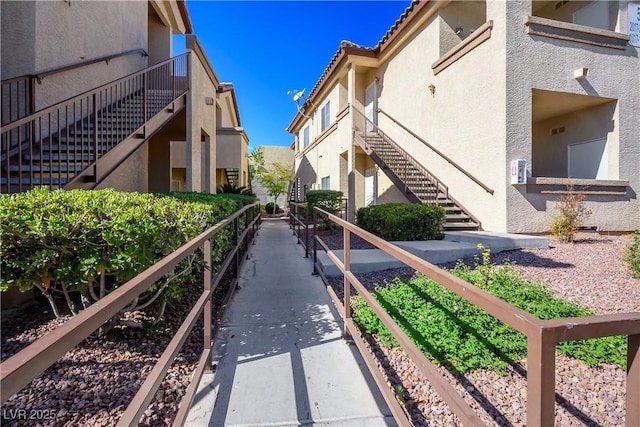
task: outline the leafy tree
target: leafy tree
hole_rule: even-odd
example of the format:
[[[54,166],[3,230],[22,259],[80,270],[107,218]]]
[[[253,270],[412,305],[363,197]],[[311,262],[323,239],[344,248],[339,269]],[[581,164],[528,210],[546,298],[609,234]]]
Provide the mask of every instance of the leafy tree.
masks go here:
[[[265,167],[264,154],[262,150],[262,147],[258,147],[251,152],[249,156],[249,172],[251,177],[258,177],[267,172]]]
[[[277,200],[280,195],[286,192],[289,183],[291,179],[291,168],[288,164],[280,162],[276,162],[257,175],[260,182],[267,190],[269,196],[274,197],[274,204],[277,204]]]

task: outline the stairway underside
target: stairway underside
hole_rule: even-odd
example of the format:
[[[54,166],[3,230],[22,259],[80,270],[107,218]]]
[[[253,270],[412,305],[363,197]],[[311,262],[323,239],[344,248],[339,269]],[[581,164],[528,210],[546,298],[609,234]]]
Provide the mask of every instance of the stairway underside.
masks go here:
[[[402,153],[388,142],[386,138],[376,133],[365,133],[355,132],[355,141],[372,159],[389,178],[397,188],[403,192],[407,199],[414,203],[427,203],[439,205],[445,209],[446,217],[445,230],[477,230],[481,228],[480,223],[449,194],[424,168],[420,168],[408,160],[406,153]]]

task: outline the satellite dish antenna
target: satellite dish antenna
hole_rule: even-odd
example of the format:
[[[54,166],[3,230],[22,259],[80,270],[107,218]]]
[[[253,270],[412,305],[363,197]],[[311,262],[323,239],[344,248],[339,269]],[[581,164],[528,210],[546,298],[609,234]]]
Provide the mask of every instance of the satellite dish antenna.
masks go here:
[[[298,112],[304,117],[308,119],[311,118],[302,112],[301,103],[304,104],[304,96],[306,89],[307,88],[305,88],[300,91],[294,89],[287,92],[289,96],[293,95],[292,98],[296,105]]]
[[[304,97],[304,95],[306,88],[305,88],[297,93],[296,91],[293,97],[293,101],[297,103],[298,103],[299,100]]]

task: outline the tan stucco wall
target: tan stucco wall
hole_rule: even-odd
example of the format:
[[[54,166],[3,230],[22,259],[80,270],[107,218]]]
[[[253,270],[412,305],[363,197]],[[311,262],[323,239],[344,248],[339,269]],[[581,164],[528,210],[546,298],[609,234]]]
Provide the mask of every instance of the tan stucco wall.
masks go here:
[[[119,2],[101,1],[79,2],[48,1],[28,2],[6,2],[2,1],[2,78],[31,74],[103,56],[140,48],[147,48],[147,2]],[[36,108],[39,109],[141,69],[147,65],[147,58],[137,54],[114,59],[107,64],[102,62],[44,78],[41,84],[36,84]]]
[[[530,125],[532,88],[569,93],[593,95],[619,100],[614,118],[614,137],[619,145],[619,157],[617,179],[629,181],[628,197],[595,196],[587,199],[586,206],[593,211],[589,224],[599,226],[603,230],[627,231],[640,227],[640,205],[636,196],[640,189],[640,154],[638,132],[640,125],[640,74],[639,49],[628,45],[625,51],[535,36],[526,35],[522,18],[532,13],[528,3],[506,2],[506,32],[508,36],[506,72],[506,103],[508,115],[506,122],[506,161],[524,157],[528,162],[531,173],[533,126]],[[507,185],[508,218],[506,231],[519,232],[542,232],[549,231],[556,197],[537,194],[527,194],[522,187]],[[627,25],[627,1],[620,1],[619,6],[618,26],[624,29]],[[589,68],[588,77],[581,81],[572,78],[572,71],[582,67]],[[508,179],[508,168],[505,172],[505,183]]]
[[[216,91],[219,81],[195,37],[187,35],[187,48],[191,52],[189,56],[190,76],[190,90],[187,95],[187,181],[187,191],[215,192],[216,186],[216,114],[215,101],[211,106],[206,103],[207,98],[216,99]],[[202,143],[203,132],[206,136],[208,143]]]
[[[119,191],[132,192],[140,192],[144,193],[149,191],[148,179],[149,163],[149,141],[137,150],[100,184],[95,189],[113,188]]]

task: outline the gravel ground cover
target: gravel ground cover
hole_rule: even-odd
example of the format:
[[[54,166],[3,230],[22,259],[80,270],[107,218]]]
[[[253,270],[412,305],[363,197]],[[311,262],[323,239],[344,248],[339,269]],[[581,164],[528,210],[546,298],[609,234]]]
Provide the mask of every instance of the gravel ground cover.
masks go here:
[[[202,292],[202,281],[197,281],[195,285],[190,285],[180,301],[176,301],[167,307],[163,326],[156,333],[146,334],[140,329],[117,327],[101,337],[90,337],[69,352],[22,390],[6,402],[0,409],[1,426],[111,426],[115,425],[188,313]],[[203,321],[199,319],[183,345],[151,403],[141,419],[140,426],[164,426],[171,425],[178,409],[179,402],[190,382],[191,376],[203,349]],[[1,357],[3,361],[54,329],[68,319],[55,319],[47,302],[36,302],[19,316],[2,321]],[[225,277],[212,296],[214,312],[220,309],[230,280]],[[145,320],[144,316],[139,313],[127,319],[137,321]]]
[[[549,250],[521,250],[492,254],[492,261],[499,265],[510,259],[525,278],[541,281],[563,299],[578,301],[582,305],[590,307],[600,314],[635,311],[640,311],[640,280],[631,278],[627,264],[623,260],[624,249],[630,241],[629,236],[603,236],[581,233],[574,244],[563,244],[552,240]],[[626,375],[623,369],[615,365],[590,367],[578,360],[556,353],[556,426],[613,426],[624,425]],[[489,370],[475,371],[464,376],[454,374],[439,366],[440,371],[483,419],[488,425],[511,426],[524,425],[526,421],[526,360],[521,360],[506,377]],[[457,419],[413,362],[400,349],[388,348],[369,338],[369,350],[376,358],[379,368],[384,372],[391,387],[401,391],[408,412],[414,424],[420,426],[442,426],[461,425]],[[416,271],[409,268],[401,268],[357,276],[370,291],[389,282],[395,277],[411,278]],[[338,296],[342,299],[342,278],[330,280]],[[330,237],[326,240],[332,249],[342,249],[342,240]],[[443,267],[452,268],[456,263],[447,263]],[[465,263],[473,265],[474,259],[467,259]]]

